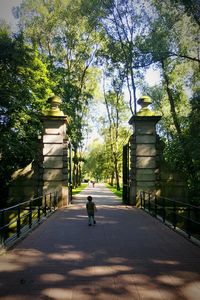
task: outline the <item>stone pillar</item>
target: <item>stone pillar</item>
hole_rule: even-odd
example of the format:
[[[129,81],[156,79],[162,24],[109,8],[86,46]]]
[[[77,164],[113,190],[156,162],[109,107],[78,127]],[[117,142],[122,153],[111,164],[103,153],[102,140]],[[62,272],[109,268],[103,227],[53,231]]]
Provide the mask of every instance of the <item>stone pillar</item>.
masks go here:
[[[140,191],[156,192],[156,186],[158,182],[159,178],[159,156],[157,144],[156,124],[162,117],[157,115],[148,109],[148,105],[151,104],[151,100],[148,96],[143,96],[138,100],[138,104],[142,106],[141,110],[135,115],[133,115],[129,121],[129,124],[133,126],[133,134],[130,139],[130,202],[131,205],[137,205],[139,199],[139,195]]]
[[[40,162],[39,173],[39,194],[45,194],[53,192],[58,191],[59,199],[59,207],[64,206],[68,204],[68,139],[66,133],[67,118],[59,108],[59,106],[62,100],[58,97],[55,96],[48,99],[51,105],[51,109],[45,112],[42,118],[43,122],[43,133],[41,141],[42,147],[42,153]]]

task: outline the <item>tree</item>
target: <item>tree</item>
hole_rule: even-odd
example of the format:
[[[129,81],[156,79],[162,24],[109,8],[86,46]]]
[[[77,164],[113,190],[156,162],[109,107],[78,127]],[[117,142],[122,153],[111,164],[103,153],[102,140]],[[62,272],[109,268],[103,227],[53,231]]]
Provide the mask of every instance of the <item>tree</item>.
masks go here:
[[[82,16],[81,7],[81,1],[64,0],[38,1],[29,0],[23,1],[20,7],[20,21],[21,27],[27,40],[38,47],[39,51],[47,55],[48,68],[51,74],[51,78],[55,83],[54,92],[60,96],[63,100],[62,110],[69,116],[70,123],[69,126],[69,132],[75,153],[82,142],[82,131],[87,113],[88,104],[92,97],[93,92],[96,87],[95,78],[96,74],[95,69],[90,67],[97,47],[96,32],[90,29],[88,25],[87,19]]]
[[[148,14],[144,7],[142,2],[126,0],[120,1],[103,1],[106,13],[101,19],[101,26],[103,30],[105,38],[104,48],[102,50],[102,56],[106,58],[106,60],[119,69],[123,69],[124,77],[126,80],[126,84],[129,94],[129,106],[131,113],[136,113],[137,109],[137,98],[136,93],[138,82],[142,77],[141,69],[149,65],[149,62],[146,58],[139,50],[137,43],[137,38],[144,33],[147,26],[148,18]]]
[[[105,145],[98,142],[99,141],[93,141],[95,142],[91,145],[90,146],[89,152],[86,156],[85,162],[83,168],[83,174],[85,174],[87,178],[94,179],[98,182],[98,181],[103,180],[107,178],[107,167],[106,152]]]
[[[169,164],[174,170],[178,170],[184,172],[188,180],[188,187],[192,182],[196,182],[196,174],[193,157],[188,152],[186,140],[186,132],[188,132],[189,124],[187,119],[189,118],[191,109],[191,103],[188,94],[192,95],[196,91],[199,78],[199,28],[192,18],[184,13],[183,7],[175,5],[168,9],[171,2],[152,1],[156,10],[155,16],[150,19],[149,29],[150,27],[149,36],[140,41],[141,51],[151,54],[151,58],[161,70],[162,84],[159,94],[157,88],[157,94],[161,98],[156,100],[157,107],[163,114],[163,119],[160,123],[164,134],[163,138],[166,144],[165,151],[165,157]],[[147,90],[151,95],[155,90]]]
[[[41,125],[39,117],[42,109],[45,105],[46,98],[50,95],[51,91],[52,85],[48,78],[48,73],[45,65],[41,60],[38,52],[25,44],[22,35],[17,36],[13,38],[5,31],[5,27],[1,27],[0,30],[0,102],[0,132],[1,136],[0,147],[1,161],[0,170],[1,194],[6,198],[7,189],[12,172],[18,168],[23,167],[32,161],[35,155],[37,146],[37,139],[41,129]]]
[[[54,93],[59,95],[63,99],[62,110],[68,117],[69,122],[68,133],[74,151],[73,166],[73,186],[77,186],[80,181],[80,163],[79,152],[83,139],[83,133],[87,122],[88,106],[92,99],[93,95],[98,83],[96,79],[98,76],[98,70],[92,65],[98,45],[98,41],[96,31],[88,25],[88,20],[82,15],[82,1],[63,0],[39,1],[28,0],[23,1],[18,11],[20,16],[20,27],[27,41],[36,47],[41,53],[45,54],[45,63],[47,64],[51,80],[55,83],[54,88]]]
[[[191,200],[194,204],[199,205],[200,203],[199,198],[200,200],[200,147],[197,145],[200,145],[200,92],[196,91],[193,96],[190,102],[191,104],[191,111],[188,118],[188,131],[186,131],[185,138],[186,150],[188,155],[192,160],[193,163],[191,167],[193,168],[192,173],[194,175],[189,177],[189,188]]]
[[[200,5],[199,0],[171,0],[171,2],[174,6],[175,4],[178,10],[183,11],[187,14],[193,17],[196,23],[200,26]]]
[[[123,81],[120,77],[119,73],[115,74],[115,76],[107,72],[107,76],[113,76],[111,81],[110,88],[107,93],[105,83],[103,87],[104,91],[104,99],[106,107],[108,123],[107,132],[104,129],[104,134],[106,134],[106,141],[108,136],[110,147],[110,158],[113,166],[112,179],[115,177],[117,190],[120,190],[119,169],[119,162],[121,155],[122,150],[119,146],[120,142],[120,124],[122,121],[125,114],[126,116],[127,108],[125,102],[123,98],[123,93],[122,89],[123,85]]]

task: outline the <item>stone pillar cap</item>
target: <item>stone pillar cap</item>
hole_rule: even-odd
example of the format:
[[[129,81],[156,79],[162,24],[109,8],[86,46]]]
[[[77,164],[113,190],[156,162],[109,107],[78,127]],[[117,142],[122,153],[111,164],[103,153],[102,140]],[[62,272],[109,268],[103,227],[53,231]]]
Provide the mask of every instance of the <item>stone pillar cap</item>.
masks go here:
[[[155,112],[150,110],[148,107],[152,102],[151,98],[148,96],[143,96],[139,98],[137,102],[140,106],[141,104],[141,109],[135,114],[138,116],[156,116],[156,113]]]
[[[46,116],[53,116],[57,117],[64,116],[63,110],[62,112],[59,107],[62,102],[61,98],[57,96],[54,95],[54,96],[49,97],[47,101],[49,104],[50,102],[51,108],[45,111],[44,114]]]

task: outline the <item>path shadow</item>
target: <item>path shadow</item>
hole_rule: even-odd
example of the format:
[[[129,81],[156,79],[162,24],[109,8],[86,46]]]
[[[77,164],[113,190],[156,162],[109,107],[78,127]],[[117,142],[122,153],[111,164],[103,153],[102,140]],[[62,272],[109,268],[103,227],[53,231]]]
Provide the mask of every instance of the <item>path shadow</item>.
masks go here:
[[[0,256],[0,299],[8,300],[41,299],[78,300],[93,299],[97,300],[124,299],[167,299],[175,299],[192,300],[199,299],[200,291],[200,252],[198,247],[192,244],[163,225],[157,220],[152,218],[139,209],[123,206],[119,202],[111,200],[109,191],[105,191],[100,198],[95,196],[101,195],[99,191],[93,194],[98,203],[97,226],[88,227],[84,198],[75,201],[81,201],[69,207],[58,211],[50,218],[33,232],[14,249],[4,256]],[[84,196],[89,192],[85,191]],[[108,198],[104,200],[106,194]]]

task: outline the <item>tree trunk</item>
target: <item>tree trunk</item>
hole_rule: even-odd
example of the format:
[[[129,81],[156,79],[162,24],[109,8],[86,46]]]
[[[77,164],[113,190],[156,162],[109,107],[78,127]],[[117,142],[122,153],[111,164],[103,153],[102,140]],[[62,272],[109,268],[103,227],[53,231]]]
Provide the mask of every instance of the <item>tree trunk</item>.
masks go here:
[[[182,135],[180,124],[178,120],[177,114],[175,109],[175,105],[171,89],[170,88],[170,84],[169,79],[165,70],[164,60],[162,60],[161,63],[163,71],[163,75],[166,85],[166,89],[170,105],[170,109],[172,116],[173,121],[178,135],[181,141]]]
[[[194,166],[192,158],[190,157],[190,153],[187,152],[180,125],[176,111],[172,92],[170,88],[170,84],[169,79],[165,70],[164,60],[161,61],[163,72],[163,76],[165,80],[166,84],[166,89],[170,105],[170,109],[171,111],[172,117],[177,133],[181,147],[183,152],[182,153],[184,161],[185,166],[187,170],[187,177],[190,178],[195,179],[196,175]]]
[[[114,172],[112,172],[111,177],[110,185],[113,186],[114,178]]]
[[[131,80],[133,92],[134,107],[134,113],[135,115],[137,111],[136,107],[137,103],[136,90],[135,82],[134,77],[132,63],[130,69],[131,76]]]
[[[78,169],[78,184],[80,187],[81,183],[81,176],[82,178],[81,166],[79,162]]]

